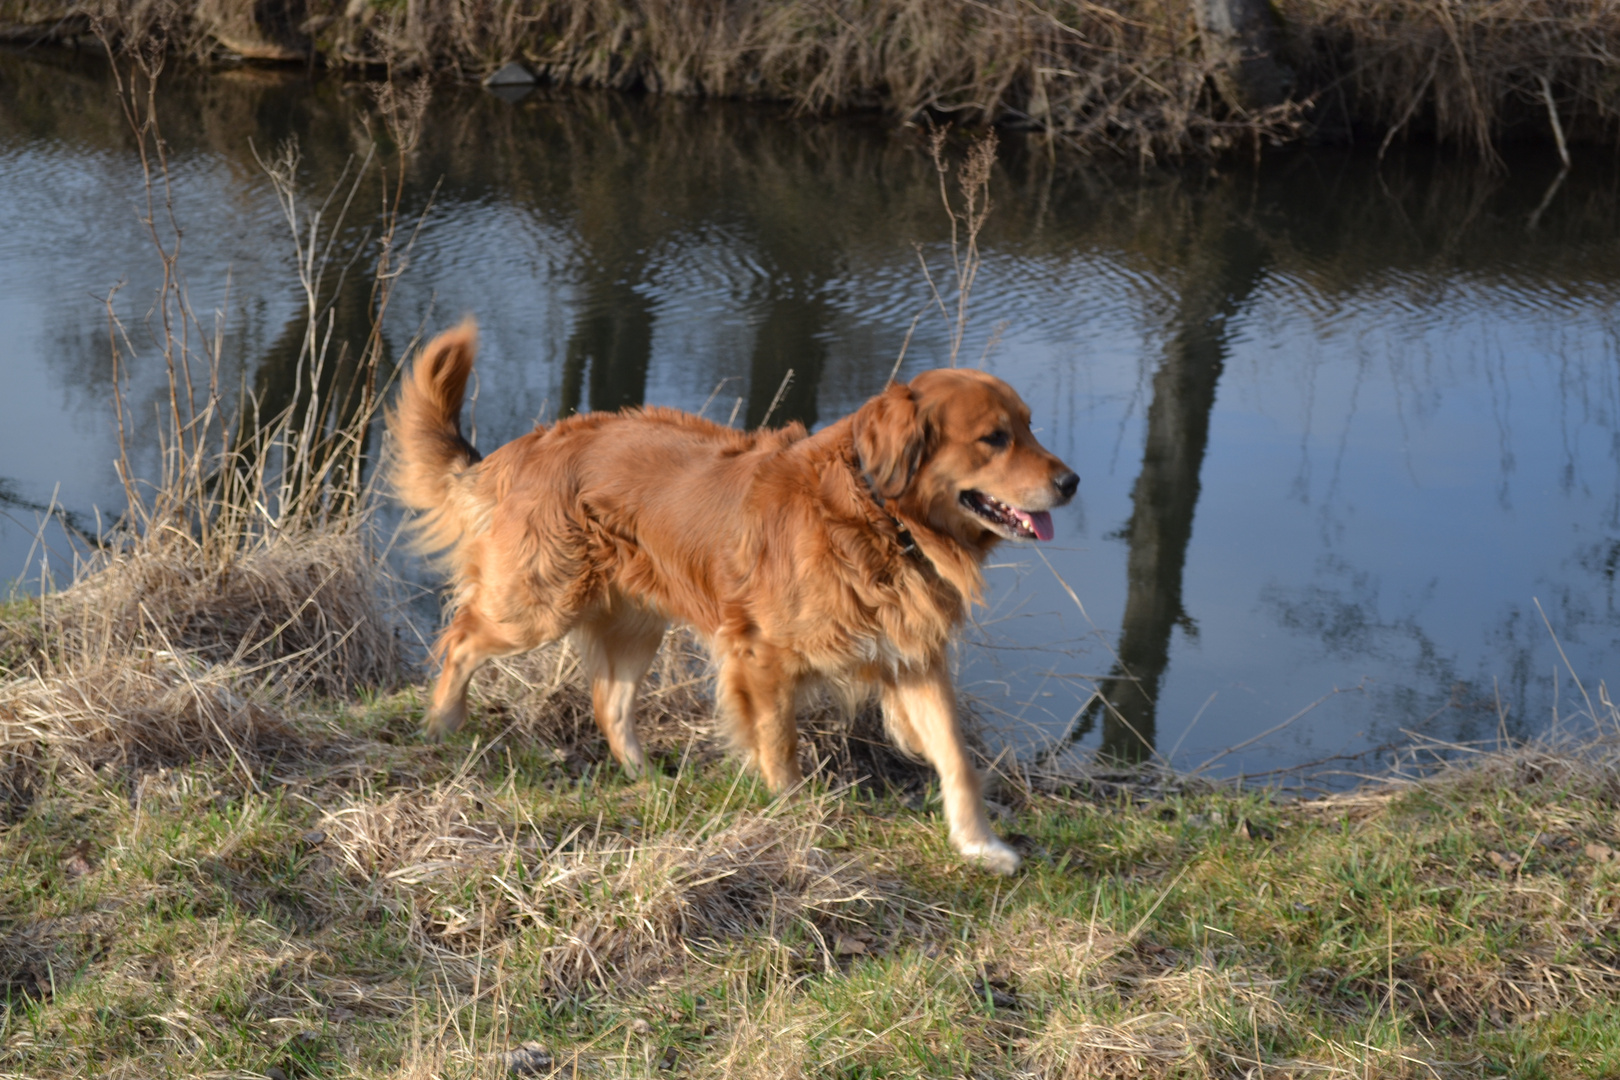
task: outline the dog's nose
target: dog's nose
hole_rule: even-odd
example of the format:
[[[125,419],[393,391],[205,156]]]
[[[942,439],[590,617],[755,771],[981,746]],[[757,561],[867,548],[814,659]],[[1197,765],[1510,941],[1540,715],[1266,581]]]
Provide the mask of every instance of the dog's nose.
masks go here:
[[[1080,481],[1078,475],[1071,471],[1053,480],[1055,485],[1064,500],[1069,500],[1076,494]]]

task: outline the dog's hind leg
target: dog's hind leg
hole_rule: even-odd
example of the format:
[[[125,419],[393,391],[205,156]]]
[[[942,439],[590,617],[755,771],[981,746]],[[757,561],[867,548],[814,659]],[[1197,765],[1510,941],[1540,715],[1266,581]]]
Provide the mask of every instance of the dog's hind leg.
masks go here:
[[[434,687],[424,725],[425,734],[431,739],[440,740],[457,730],[465,720],[467,713],[467,691],[472,676],[483,663],[494,657],[525,651],[540,642],[515,642],[508,631],[480,614],[473,605],[465,605],[457,612],[439,639],[436,649],[441,661],[441,671]]]
[[[979,776],[970,758],[957,718],[954,691],[942,660],[925,671],[904,673],[883,689],[883,702],[888,728],[907,751],[920,752],[936,769],[940,777],[945,814],[952,844],[964,856],[998,873],[1009,874],[1017,870],[1021,858],[991,830],[982,794]]]
[[[630,776],[640,775],[647,765],[634,723],[634,705],[638,690],[658,651],[668,624],[664,619],[645,610],[624,606],[581,622],[575,629],[575,639],[591,682],[594,716],[615,758]]]

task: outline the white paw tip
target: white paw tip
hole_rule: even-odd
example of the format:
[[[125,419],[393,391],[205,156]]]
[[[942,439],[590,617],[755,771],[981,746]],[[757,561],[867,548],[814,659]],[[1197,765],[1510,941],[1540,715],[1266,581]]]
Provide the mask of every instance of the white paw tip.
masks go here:
[[[1010,847],[997,839],[983,842],[963,844],[960,848],[961,854],[970,861],[977,862],[985,868],[997,874],[1008,875],[1014,874],[1021,864],[1021,857]]]

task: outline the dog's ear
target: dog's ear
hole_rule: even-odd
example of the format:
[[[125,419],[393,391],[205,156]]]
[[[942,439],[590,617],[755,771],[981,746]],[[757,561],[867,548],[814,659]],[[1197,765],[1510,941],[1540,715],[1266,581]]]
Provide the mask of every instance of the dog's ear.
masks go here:
[[[892,382],[884,392],[868,401],[854,416],[853,436],[860,467],[878,495],[885,499],[898,497],[909,487],[921,462],[926,447],[926,426],[910,387]]]

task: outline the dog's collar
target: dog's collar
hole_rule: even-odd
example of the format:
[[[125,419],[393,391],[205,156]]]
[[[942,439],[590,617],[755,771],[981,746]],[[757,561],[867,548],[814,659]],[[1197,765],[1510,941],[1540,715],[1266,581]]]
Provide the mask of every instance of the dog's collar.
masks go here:
[[[872,478],[865,470],[860,469],[859,474],[864,482],[870,495],[880,511],[890,520],[896,531],[896,536],[903,554],[921,563],[928,563],[927,558],[919,547],[907,526],[886,508],[886,502]]]
[[[897,534],[897,539],[901,546],[902,553],[920,562],[927,561],[920,548],[906,525],[893,515],[885,512],[895,527]]]

